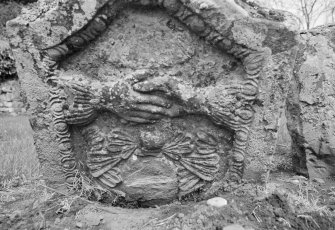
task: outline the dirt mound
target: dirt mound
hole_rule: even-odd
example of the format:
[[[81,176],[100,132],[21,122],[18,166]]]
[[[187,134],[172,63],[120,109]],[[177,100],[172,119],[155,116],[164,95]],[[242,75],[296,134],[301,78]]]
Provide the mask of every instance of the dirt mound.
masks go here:
[[[258,203],[253,211],[254,216],[258,221],[260,225],[263,229],[284,229],[299,229],[304,230],[327,229],[335,229],[334,222],[332,222],[331,218],[326,216],[322,216],[316,213],[306,213],[302,215],[297,214],[290,206],[286,198],[282,195],[277,194],[273,194],[273,195],[263,200]],[[335,219],[332,220],[335,221]]]
[[[102,229],[131,230],[135,229],[148,230],[166,230],[170,229],[189,230],[193,229],[212,230],[240,229],[247,230],[290,229],[301,230],[330,230],[335,229],[335,214],[330,201],[335,200],[333,183],[318,186],[306,181],[301,181],[297,184],[292,184],[282,177],[278,179],[278,174],[275,180],[265,186],[252,183],[245,183],[230,193],[220,192],[215,195],[224,198],[229,202],[225,206],[218,208],[207,204],[206,200],[188,201],[183,200],[174,202],[168,205],[158,206],[154,208],[142,208],[124,203],[122,199],[111,203],[109,199],[101,198],[100,202],[88,200],[78,195],[70,195],[60,194],[41,183],[30,184],[12,188],[0,188],[0,229]],[[302,191],[308,191],[308,199]],[[317,200],[310,199],[318,195]]]

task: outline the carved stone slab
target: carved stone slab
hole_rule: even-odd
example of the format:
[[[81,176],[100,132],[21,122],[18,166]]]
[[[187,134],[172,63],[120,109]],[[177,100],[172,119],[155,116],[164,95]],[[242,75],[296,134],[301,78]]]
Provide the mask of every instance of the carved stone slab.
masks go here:
[[[39,2],[39,8],[32,9],[8,24],[20,75],[25,86],[32,115],[31,122],[36,134],[35,139],[43,170],[50,183],[54,182],[54,186],[64,183],[70,188],[77,184],[79,177],[91,180],[95,185],[124,195],[128,200],[147,201],[169,201],[195,192],[212,191],[232,182],[241,182],[249,149],[258,144],[259,148],[275,142],[275,138],[265,137],[263,129],[255,128],[255,111],[260,111],[259,103],[263,108],[268,99],[259,100],[259,92],[266,64],[271,58],[271,50],[280,54],[295,45],[294,40],[278,48],[273,37],[280,39],[285,27],[278,23],[265,19],[256,19],[251,16],[249,6],[242,2],[238,4],[232,1],[187,1],[181,0],[115,1],[45,1]],[[276,98],[275,105],[267,105],[270,112],[280,109],[281,98]],[[250,146],[250,132],[263,135]],[[271,122],[276,123],[278,119],[275,115]],[[294,34],[288,34],[289,39],[293,40]],[[256,117],[256,123],[265,118]]]

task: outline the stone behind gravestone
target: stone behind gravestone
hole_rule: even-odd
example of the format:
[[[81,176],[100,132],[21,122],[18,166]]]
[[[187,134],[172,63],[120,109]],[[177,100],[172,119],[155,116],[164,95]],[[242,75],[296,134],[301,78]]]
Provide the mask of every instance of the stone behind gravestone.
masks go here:
[[[293,150],[297,157],[296,158],[297,165],[301,172],[309,175],[310,178],[326,179],[335,175],[335,101],[334,97],[335,93],[335,65],[335,27],[334,25],[321,27],[300,34],[302,39],[298,55],[291,86],[290,92],[287,102],[287,108],[288,126],[294,143]]]
[[[193,1],[176,0],[170,1],[85,1],[81,0],[71,1],[40,0],[37,7],[26,10],[21,16],[7,24],[8,29],[20,79],[28,100],[36,147],[42,167],[42,171],[50,185],[60,188],[73,187],[79,176],[88,179],[95,185],[123,195],[130,201],[168,202],[194,192],[212,192],[230,182],[240,182],[244,172],[250,178],[256,178],[269,168],[284,164],[291,166],[290,160],[275,155],[279,126],[283,114],[297,48],[296,33],[284,26],[284,16],[272,17],[259,13],[243,1]]]
[[[21,88],[17,78],[17,75],[15,65],[15,61],[13,58],[8,41],[0,35],[0,114],[13,114],[11,115],[19,114],[25,112],[25,110],[21,93]]]

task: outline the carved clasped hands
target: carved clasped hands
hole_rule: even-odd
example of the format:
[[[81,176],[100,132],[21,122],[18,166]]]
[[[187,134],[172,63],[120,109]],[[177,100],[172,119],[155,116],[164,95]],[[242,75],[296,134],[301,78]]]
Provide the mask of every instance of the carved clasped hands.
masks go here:
[[[72,124],[87,123],[84,118],[89,116],[94,119],[94,111],[101,110],[110,111],[126,121],[138,123],[154,123],[165,117],[171,118],[191,114],[204,115],[208,117],[218,124],[238,124],[241,117],[244,120],[248,120],[253,116],[245,110],[245,100],[241,100],[240,95],[248,91],[248,87],[240,84],[233,84],[225,85],[221,83],[211,86],[200,88],[195,87],[189,83],[173,76],[155,76],[149,71],[142,71],[140,70],[125,78],[115,81],[101,83],[101,82],[88,83],[84,85],[76,83],[67,84],[67,87],[71,93],[73,99],[68,101],[68,122]]]
[[[192,114],[199,114],[201,109],[200,108],[202,99],[202,95],[198,95],[195,87],[188,83],[172,76],[163,76],[161,77],[155,77],[150,79],[146,79],[137,83],[133,85],[133,89],[141,94],[160,95],[169,100],[170,106],[163,114],[169,117],[175,117],[183,115]]]
[[[138,123],[152,123],[156,122],[164,117],[175,117],[181,114],[183,108],[172,101],[169,94],[157,89],[149,90],[141,89],[143,85],[145,87],[149,81],[148,79],[152,77],[151,73],[140,71],[138,71],[126,78],[110,84],[107,84],[103,86],[101,95],[102,109],[106,109],[116,114],[120,117],[127,121]]]
[[[172,76],[164,76],[144,80],[136,83],[132,86],[134,90],[143,94],[163,94],[165,98],[169,98],[170,107],[167,109],[163,109],[164,113],[161,114],[173,117],[190,114],[204,115],[209,117],[214,123],[227,126],[233,129],[241,124],[251,122],[254,113],[248,104],[249,97],[254,98],[257,93],[257,89],[247,83],[242,84],[238,82],[234,83],[226,84],[219,82],[215,85],[200,88],[194,86],[187,82]]]
[[[194,86],[187,82],[172,76],[165,76],[144,80],[133,85],[134,90],[146,94],[162,93],[174,103],[171,105],[169,116],[177,116],[189,114],[195,114],[208,116],[211,118],[218,114],[216,110],[230,112],[230,107],[235,104],[238,104],[236,95],[240,90],[234,86],[217,84],[217,85],[199,88]]]

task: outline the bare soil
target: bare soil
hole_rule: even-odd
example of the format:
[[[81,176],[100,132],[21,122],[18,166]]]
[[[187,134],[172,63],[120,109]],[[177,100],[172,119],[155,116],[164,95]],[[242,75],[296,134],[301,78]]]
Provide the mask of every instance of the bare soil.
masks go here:
[[[273,174],[270,180],[265,184],[246,182],[238,186],[229,193],[221,191],[214,195],[225,198],[228,202],[226,206],[219,208],[208,206],[205,200],[199,202],[199,197],[194,196],[194,202],[189,199],[177,201],[171,204],[152,208],[142,208],[136,203],[128,203],[121,199],[108,200],[107,196],[100,198],[100,202],[92,201],[94,196],[90,196],[91,200],[77,195],[70,195],[60,194],[44,185],[41,181],[30,182],[5,188],[0,191],[1,198],[0,217],[0,229],[106,229],[143,229],[148,230],[157,229],[208,229],[223,230],[233,224],[237,224],[234,229],[256,230],[275,229],[330,230],[335,228],[335,185],[333,181],[310,182],[306,178],[285,174]]]

